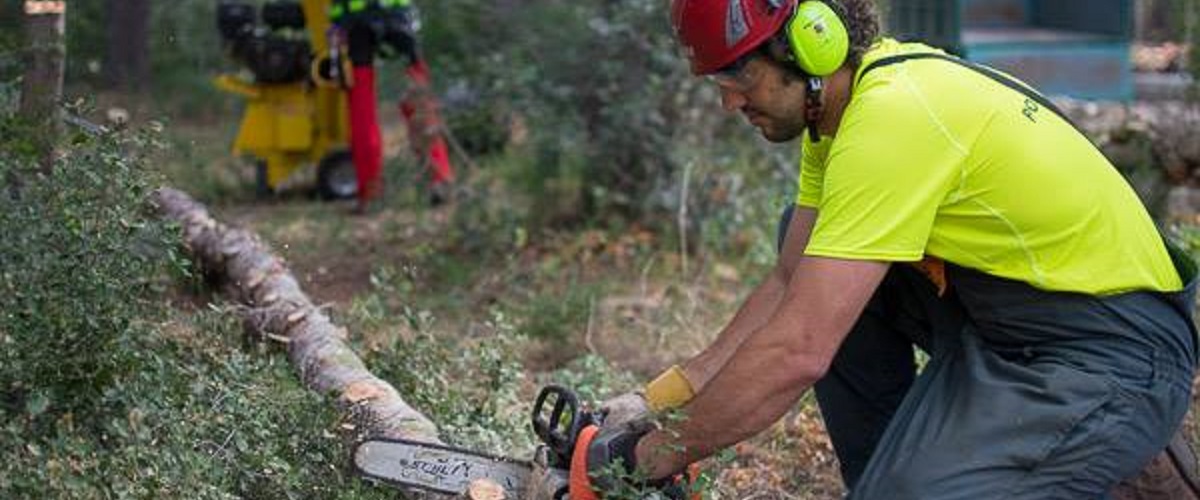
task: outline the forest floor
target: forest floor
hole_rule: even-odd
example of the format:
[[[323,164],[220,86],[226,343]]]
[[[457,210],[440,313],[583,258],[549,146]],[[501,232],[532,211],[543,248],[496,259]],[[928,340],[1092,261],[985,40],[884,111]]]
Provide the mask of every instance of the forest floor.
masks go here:
[[[363,321],[383,294],[389,310],[423,311],[436,319],[430,331],[446,339],[472,336],[500,310],[515,323],[522,339],[517,350],[529,380],[563,383],[553,377],[582,358],[600,358],[622,377],[603,385],[629,391],[667,366],[699,351],[716,334],[767,268],[732,257],[693,254],[683,257],[658,234],[636,226],[619,231],[583,230],[546,230],[534,235],[470,233],[512,230],[471,223],[470,196],[446,207],[428,208],[417,187],[398,187],[413,175],[389,170],[391,189],[377,208],[365,215],[349,215],[350,202],[324,202],[313,199],[303,180],[271,199],[255,199],[251,167],[226,157],[227,134],[205,124],[193,127],[183,124],[173,128],[165,162],[170,180],[207,203],[217,220],[254,230],[284,260],[316,303],[325,305],[335,320],[349,322],[352,340],[366,352],[406,334],[400,314],[378,313],[374,321]],[[741,445],[715,465],[722,497],[826,499],[841,496],[835,458],[811,396],[768,431]],[[390,163],[397,154],[396,138],[388,138]],[[463,244],[482,248],[499,240],[501,248],[462,249]],[[522,388],[530,406],[536,386]]]
[[[353,315],[381,275],[394,272],[411,273],[413,281],[402,300],[439,318],[433,331],[451,339],[487,321],[493,306],[509,310],[530,333],[530,341],[523,346],[523,363],[531,377],[546,376],[583,355],[598,355],[617,370],[632,373],[634,379],[645,380],[663,368],[699,350],[731,314],[753,282],[730,264],[698,262],[690,277],[671,276],[679,267],[679,257],[670,249],[656,248],[650,233],[610,234],[597,231],[552,234],[492,264],[454,253],[439,242],[457,207],[402,209],[385,208],[364,216],[347,216],[347,205],[298,199],[226,204],[215,209],[218,218],[256,231],[283,257],[314,301],[327,305],[335,317]],[[836,498],[841,490],[833,454],[814,403],[808,399],[767,432],[736,448],[732,461],[720,464],[722,486],[741,498]],[[396,330],[383,326],[372,331],[351,331],[364,346],[385,343]]]

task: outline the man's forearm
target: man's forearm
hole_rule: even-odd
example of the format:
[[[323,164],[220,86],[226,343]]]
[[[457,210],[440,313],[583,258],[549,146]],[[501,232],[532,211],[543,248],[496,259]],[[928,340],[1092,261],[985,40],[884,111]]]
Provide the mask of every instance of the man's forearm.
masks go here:
[[[816,213],[812,208],[796,207],[791,218],[776,265],[770,274],[749,296],[729,323],[710,346],[684,365],[685,373],[695,392],[700,392],[729,359],[747,337],[764,326],[775,313],[783,298],[797,264],[803,254],[816,218]]]
[[[650,433],[639,445],[643,458],[650,458],[643,466],[651,477],[660,477],[676,472],[687,464],[709,456],[716,450],[740,441],[762,430],[781,417],[820,376],[816,371],[800,368],[804,366],[818,366],[820,360],[797,361],[795,354],[768,339],[755,336],[746,340],[739,352],[746,350],[753,351],[755,356],[734,356],[722,367],[703,392],[685,408],[687,417],[661,431]],[[778,367],[764,371],[763,366]]]
[[[777,269],[753,291],[731,321],[720,333],[715,341],[706,349],[683,365],[685,373],[694,390],[699,393],[729,359],[739,346],[750,334],[763,326],[773,314],[781,301],[786,289],[786,283]]]
[[[720,448],[737,442],[761,430],[780,417],[806,389],[824,374],[840,344],[887,271],[887,263],[819,258],[810,258],[798,268],[776,311],[762,328],[754,332],[739,345],[717,373],[684,409],[685,418],[643,438],[637,447],[638,464],[654,477],[661,477]]]

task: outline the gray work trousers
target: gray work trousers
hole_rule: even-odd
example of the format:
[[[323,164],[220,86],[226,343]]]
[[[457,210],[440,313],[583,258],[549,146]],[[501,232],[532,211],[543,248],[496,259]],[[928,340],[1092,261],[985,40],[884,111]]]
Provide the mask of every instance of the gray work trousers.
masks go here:
[[[1104,297],[1038,290],[1024,283],[946,264],[950,291],[939,298],[933,285],[910,264],[894,264],[839,350],[829,372],[814,388],[852,500],[1047,499],[1103,499],[1121,479],[1133,476],[1169,442],[1188,408],[1192,377],[1196,363],[1196,331],[1191,315],[1195,291],[1194,270],[1176,262],[1189,286],[1176,294],[1136,292]],[[929,353],[928,363],[918,371],[913,345]]]

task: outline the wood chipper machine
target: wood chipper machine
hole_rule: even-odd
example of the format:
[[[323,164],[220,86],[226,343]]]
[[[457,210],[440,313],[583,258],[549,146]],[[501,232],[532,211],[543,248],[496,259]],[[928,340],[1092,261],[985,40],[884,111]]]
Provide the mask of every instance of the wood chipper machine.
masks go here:
[[[247,105],[233,147],[234,154],[256,157],[258,193],[271,194],[286,180],[306,166],[316,165],[317,192],[325,199],[358,197],[360,209],[380,191],[382,180],[382,144],[376,108],[374,57],[407,56],[411,90],[400,106],[413,152],[426,163],[431,177],[431,199],[436,202],[454,179],[436,103],[430,91],[428,68],[417,52],[415,7],[410,0],[272,0],[257,7],[246,0],[219,0],[218,24],[227,52],[253,75],[252,79],[225,73],[215,80],[219,88],[247,98]]]
[[[218,25],[230,54],[247,68],[253,76],[252,80],[228,73],[218,76],[215,83],[219,88],[246,98],[246,106],[233,147],[234,154],[251,156],[256,159],[257,192],[262,196],[276,191],[285,180],[304,167],[317,166],[317,192],[326,199],[353,197],[357,190],[357,183],[349,149],[348,111],[343,89],[313,75],[313,69],[320,66],[322,58],[328,58],[329,0],[304,0],[300,2],[273,2],[262,5],[260,23],[257,9],[251,3],[223,1],[218,5]]]

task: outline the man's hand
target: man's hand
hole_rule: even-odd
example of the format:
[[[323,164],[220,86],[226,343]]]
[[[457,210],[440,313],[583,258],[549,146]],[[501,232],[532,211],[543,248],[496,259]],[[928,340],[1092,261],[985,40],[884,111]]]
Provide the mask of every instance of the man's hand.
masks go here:
[[[567,494],[568,486],[568,475],[569,471],[557,468],[551,465],[550,450],[547,446],[539,446],[532,462],[532,470],[529,481],[521,498],[528,500],[559,500]]]
[[[624,394],[608,400],[601,404],[599,412],[606,427],[619,425],[640,420],[648,420],[652,413],[660,412],[680,407],[687,403],[695,394],[695,389],[684,370],[677,365],[667,369],[646,385],[644,390]]]
[[[598,428],[593,426],[582,431],[570,473],[570,499],[575,500],[596,500],[603,497],[612,498],[685,499],[690,496],[691,484],[684,478],[667,478],[651,481],[636,463],[635,451],[641,438],[655,426],[649,419],[640,419],[621,425],[604,425]]]
[[[645,396],[639,391],[625,393],[607,400],[600,405],[599,411],[604,427],[616,427],[638,421],[648,420],[651,416],[651,411]]]

